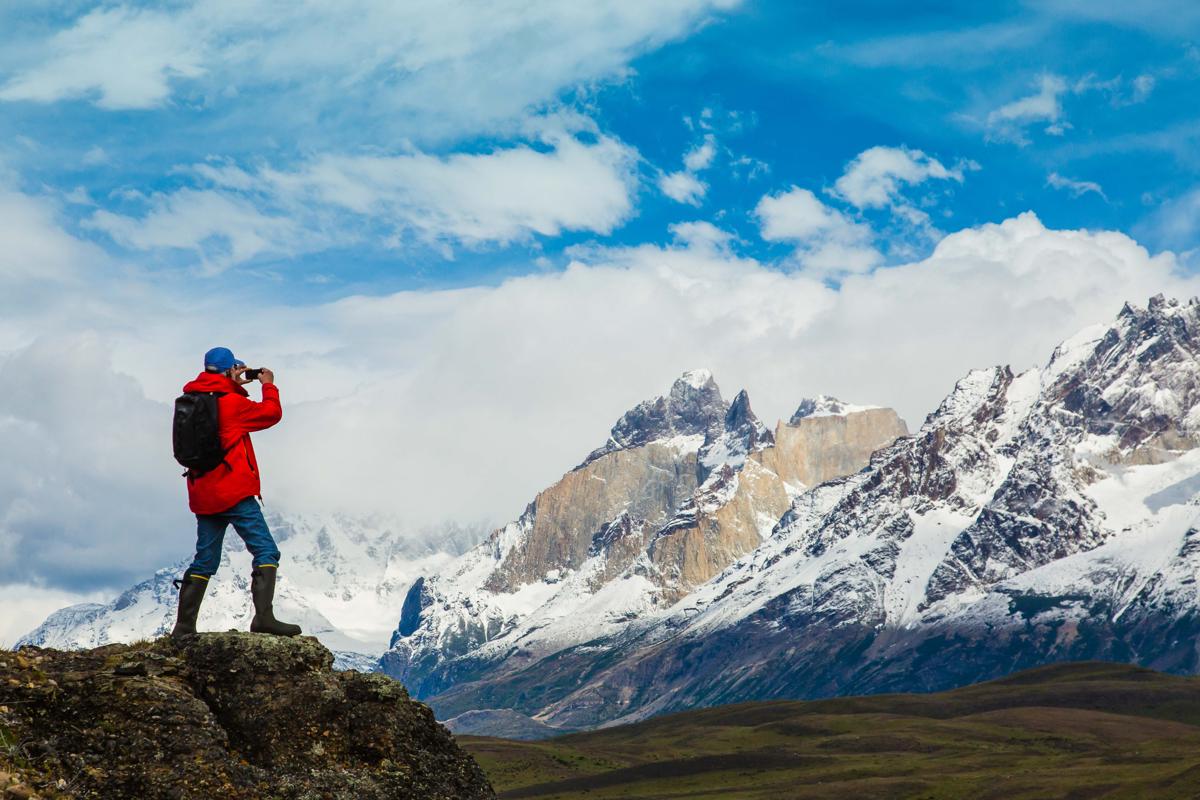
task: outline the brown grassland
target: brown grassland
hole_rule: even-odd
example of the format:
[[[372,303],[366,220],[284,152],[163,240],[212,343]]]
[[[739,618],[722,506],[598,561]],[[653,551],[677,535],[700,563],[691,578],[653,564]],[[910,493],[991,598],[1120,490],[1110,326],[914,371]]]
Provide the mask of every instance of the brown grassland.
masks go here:
[[[925,695],[880,695],[813,701],[775,701],[740,704],[674,714],[636,724],[535,742],[460,736],[460,743],[480,761],[501,798],[666,800],[670,798],[748,799],[825,798],[1032,800],[1110,800],[1200,798],[1200,678],[1179,677],[1130,666],[1092,662],[1050,666],[951,691]]]

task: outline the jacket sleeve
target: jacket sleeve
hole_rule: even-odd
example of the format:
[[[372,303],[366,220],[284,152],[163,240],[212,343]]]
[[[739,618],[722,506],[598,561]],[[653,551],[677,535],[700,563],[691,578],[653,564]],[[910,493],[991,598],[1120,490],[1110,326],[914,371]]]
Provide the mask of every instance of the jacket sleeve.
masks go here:
[[[279,422],[282,416],[282,409],[280,401],[278,388],[273,384],[263,384],[262,389],[263,398],[261,402],[255,402],[247,399],[241,406],[239,417],[239,421],[246,429],[248,433],[263,430],[272,426]]]

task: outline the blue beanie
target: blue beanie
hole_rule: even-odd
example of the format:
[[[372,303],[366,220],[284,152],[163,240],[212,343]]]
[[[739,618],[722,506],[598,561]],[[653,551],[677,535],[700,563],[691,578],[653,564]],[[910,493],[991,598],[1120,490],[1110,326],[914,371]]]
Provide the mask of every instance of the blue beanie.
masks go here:
[[[223,372],[237,366],[244,366],[244,362],[236,359],[231,350],[224,347],[216,347],[209,350],[204,357],[204,366],[207,371]]]

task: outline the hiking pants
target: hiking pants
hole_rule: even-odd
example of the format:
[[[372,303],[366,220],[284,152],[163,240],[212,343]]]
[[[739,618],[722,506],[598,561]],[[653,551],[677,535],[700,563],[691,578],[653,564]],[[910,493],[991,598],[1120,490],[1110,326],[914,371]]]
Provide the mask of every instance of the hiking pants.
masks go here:
[[[254,497],[247,497],[222,513],[207,515],[197,515],[197,553],[187,573],[206,578],[216,573],[219,566],[223,541],[227,528],[231,523],[252,555],[254,567],[277,566],[280,558],[280,553],[264,518],[260,505]]]

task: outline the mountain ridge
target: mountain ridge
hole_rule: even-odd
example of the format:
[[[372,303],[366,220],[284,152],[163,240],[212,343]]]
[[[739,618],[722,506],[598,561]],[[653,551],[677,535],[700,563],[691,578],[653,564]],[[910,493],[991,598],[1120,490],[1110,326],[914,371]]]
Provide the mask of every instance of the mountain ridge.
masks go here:
[[[461,680],[425,696],[440,714],[454,714],[474,706],[509,707],[545,723],[584,728],[642,719],[670,711],[750,699],[950,688],[1052,661],[1107,657],[1187,673],[1200,668],[1193,642],[1200,631],[1196,487],[1200,489],[1200,360],[1200,301],[1183,304],[1159,296],[1142,308],[1127,304],[1112,323],[1090,327],[1057,347],[1044,366],[1016,374],[1006,366],[972,371],[961,380],[917,432],[876,450],[865,470],[822,483],[797,495],[764,542],[684,597],[665,615],[618,632],[603,633],[539,661]]]

